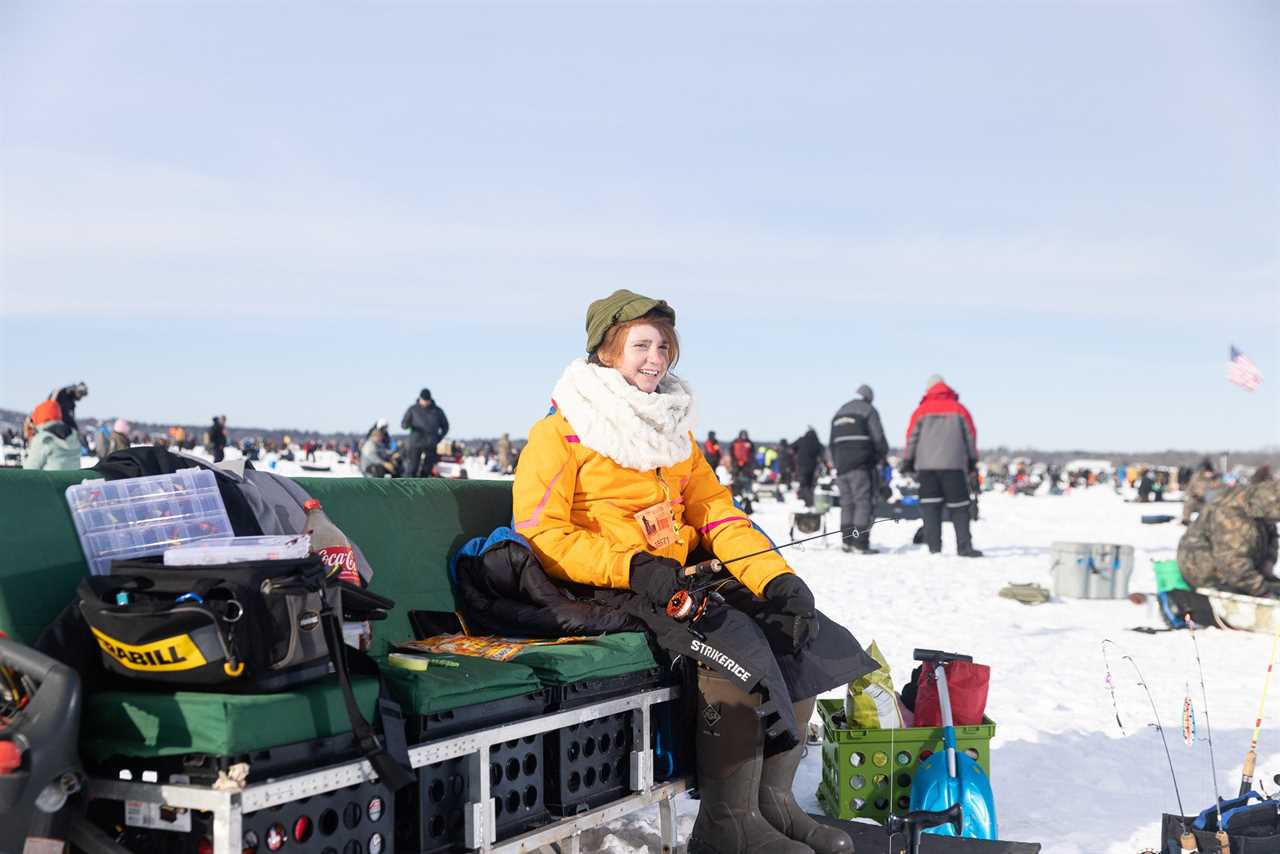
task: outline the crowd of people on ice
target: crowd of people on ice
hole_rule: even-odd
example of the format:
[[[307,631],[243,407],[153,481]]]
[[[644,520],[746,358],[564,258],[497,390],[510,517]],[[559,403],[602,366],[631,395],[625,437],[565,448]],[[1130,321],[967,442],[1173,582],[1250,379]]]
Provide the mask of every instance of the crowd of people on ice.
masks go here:
[[[910,417],[901,453],[892,454],[868,384],[834,413],[824,438],[812,426],[795,439],[756,442],[745,428],[725,443],[713,429],[699,442],[702,455],[718,479],[748,512],[764,488],[780,496],[791,490],[810,509],[824,488],[838,499],[845,552],[875,554],[869,533],[879,505],[893,497],[912,496],[919,506],[923,541],[934,554],[941,550],[942,521],[952,521],[959,556],[980,557],[970,530],[980,492],[1001,490],[1013,495],[1057,494],[1106,484],[1142,503],[1182,499],[1181,523],[1190,527],[1179,548],[1179,565],[1188,581],[1255,595],[1276,596],[1279,583],[1271,576],[1276,562],[1276,490],[1269,466],[1220,473],[1207,457],[1195,468],[1122,463],[1118,465],[1036,463],[1026,458],[979,458],[975,420],[940,375],[929,376],[921,402]],[[430,477],[449,471],[465,476],[462,459],[476,459],[485,470],[501,475],[514,474],[525,443],[504,432],[497,440],[447,441],[449,418],[424,387],[400,418],[401,435],[394,436],[386,419],[378,419],[361,437],[294,440],[290,435],[230,437],[225,414],[214,416],[203,434],[176,424],[159,433],[136,432],[125,417],[79,426],[75,406],[89,394],[84,382],[58,388],[32,409],[21,432],[5,429],[3,446],[17,450],[23,467],[35,469],[77,469],[85,457],[101,458],[132,445],[153,444],[188,451],[201,449],[217,463],[232,446],[247,460],[316,462],[320,450],[336,456],[367,477]]]

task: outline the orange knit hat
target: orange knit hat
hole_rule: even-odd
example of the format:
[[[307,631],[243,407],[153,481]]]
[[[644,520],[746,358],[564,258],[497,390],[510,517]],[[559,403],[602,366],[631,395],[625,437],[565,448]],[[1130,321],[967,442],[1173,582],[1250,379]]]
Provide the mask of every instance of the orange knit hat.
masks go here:
[[[60,421],[62,418],[62,413],[59,404],[54,400],[45,400],[36,406],[32,413],[32,421],[35,426],[54,421]]]

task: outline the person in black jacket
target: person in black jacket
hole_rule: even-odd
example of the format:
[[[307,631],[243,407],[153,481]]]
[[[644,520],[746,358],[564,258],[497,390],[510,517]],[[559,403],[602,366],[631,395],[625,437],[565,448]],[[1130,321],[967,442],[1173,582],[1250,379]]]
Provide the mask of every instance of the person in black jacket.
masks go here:
[[[797,495],[807,507],[813,507],[818,465],[825,450],[813,427],[809,427],[806,433],[792,443],[795,456],[797,477],[799,483]]]
[[[838,473],[837,482],[840,493],[842,539],[844,552],[858,551],[865,554],[878,553],[869,544],[869,534],[880,481],[877,469],[887,456],[888,446],[877,410],[872,406],[873,390],[865,384],[857,389],[858,397],[844,404],[832,419],[829,445],[832,459]]]
[[[779,486],[783,488],[789,488],[794,478],[796,461],[794,449],[784,437],[779,443],[777,450],[777,459],[779,478]]]
[[[68,426],[72,431],[78,431],[75,415],[75,409],[78,401],[87,396],[88,392],[87,386],[83,381],[74,385],[65,386],[50,394],[49,398],[55,400],[61,409],[62,415],[62,422]]]
[[[443,410],[434,403],[429,389],[423,388],[416,403],[407,409],[402,419],[401,427],[410,431],[404,461],[406,477],[430,477],[434,475],[434,466],[438,460],[437,445],[449,432],[449,422]]]
[[[214,463],[223,461],[228,440],[226,429],[226,415],[213,417],[209,434]]]

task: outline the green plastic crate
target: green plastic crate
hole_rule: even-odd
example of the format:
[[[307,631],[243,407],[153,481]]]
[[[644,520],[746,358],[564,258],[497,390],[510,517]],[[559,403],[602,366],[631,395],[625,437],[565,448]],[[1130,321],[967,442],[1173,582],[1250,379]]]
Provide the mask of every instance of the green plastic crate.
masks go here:
[[[822,749],[823,771],[817,795],[820,805],[827,814],[838,819],[870,818],[883,823],[891,811],[905,812],[910,802],[911,786],[919,760],[942,749],[942,727],[883,729],[839,729],[832,717],[838,712],[843,713],[843,699],[819,699],[818,706],[824,729]],[[972,756],[990,776],[990,740],[995,735],[996,724],[985,717],[982,725],[956,727],[957,749]]]

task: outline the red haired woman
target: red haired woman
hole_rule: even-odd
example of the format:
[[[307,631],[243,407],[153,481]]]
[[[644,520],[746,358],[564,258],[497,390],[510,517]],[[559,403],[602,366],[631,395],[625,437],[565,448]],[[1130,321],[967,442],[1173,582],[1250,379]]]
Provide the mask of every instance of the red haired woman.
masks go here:
[[[699,661],[696,761],[702,805],[688,846],[691,854],[852,852],[852,842],[844,832],[815,823],[796,804],[791,790],[803,745],[793,728],[811,717],[816,693],[844,684],[875,667],[849,633],[816,610],[812,592],[736,506],[692,438],[696,405],[689,385],[669,372],[680,356],[673,309],[664,302],[621,290],[590,305],[586,319],[588,357],[572,361],[553,390],[553,411],[532,427],[515,474],[514,528],[526,537],[547,575],[564,583],[594,587],[593,598],[626,610],[655,631],[664,647]],[[705,654],[706,644],[680,647],[671,639],[695,636],[664,613],[667,602],[689,582],[683,568],[696,548],[724,560],[759,553],[729,565],[732,575],[719,584],[718,631],[734,631],[735,646]],[[782,697],[789,726],[771,730],[763,723],[758,678],[726,654],[747,662],[760,649],[777,677],[767,688],[775,706]]]

